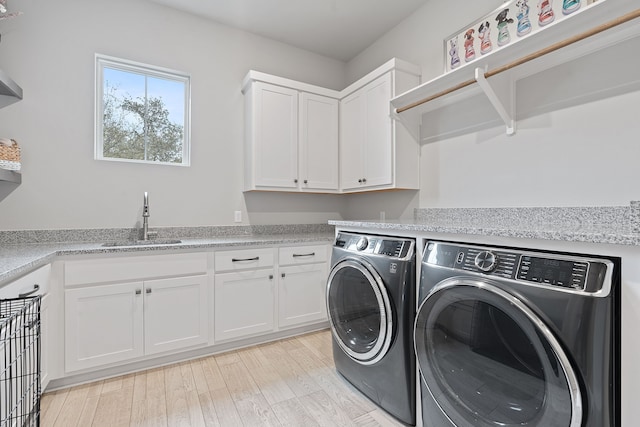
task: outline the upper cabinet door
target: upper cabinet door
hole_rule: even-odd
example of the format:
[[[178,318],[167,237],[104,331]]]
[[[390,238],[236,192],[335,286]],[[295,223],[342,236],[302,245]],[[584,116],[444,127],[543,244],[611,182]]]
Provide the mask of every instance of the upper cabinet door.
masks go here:
[[[365,132],[365,148],[363,152],[363,178],[367,187],[389,185],[393,183],[393,142],[389,102],[392,97],[391,73],[387,73],[363,88],[365,100],[364,126]]]
[[[342,100],[340,104],[340,186],[342,190],[357,189],[362,186],[363,170],[363,155],[365,140],[365,108],[366,98],[362,91],[357,91]]]
[[[250,143],[246,146],[252,153],[247,153],[253,161],[249,166],[254,168],[254,187],[298,188],[298,91],[257,81],[252,86],[251,114]]]
[[[337,190],[339,185],[338,178],[338,132],[339,103],[337,99],[304,92],[300,94],[300,163],[300,186],[302,190]]]
[[[392,169],[393,155],[393,140],[391,132],[391,120],[389,112],[389,102],[392,92],[390,73],[386,73],[342,100],[340,117],[341,183],[342,190],[360,190],[372,187],[389,186],[393,184],[393,173]]]

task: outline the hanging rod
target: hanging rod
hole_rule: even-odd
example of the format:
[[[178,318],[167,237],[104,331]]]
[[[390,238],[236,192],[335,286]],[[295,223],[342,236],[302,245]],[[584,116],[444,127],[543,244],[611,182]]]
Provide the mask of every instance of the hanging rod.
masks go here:
[[[582,40],[637,18],[640,17],[640,9],[636,9],[620,17],[589,30],[566,39],[532,53],[498,68],[485,72],[483,77],[487,78],[498,74],[523,64],[537,58]],[[426,103],[476,83],[476,79],[471,79],[460,83],[450,88],[405,106],[395,109],[398,114]]]

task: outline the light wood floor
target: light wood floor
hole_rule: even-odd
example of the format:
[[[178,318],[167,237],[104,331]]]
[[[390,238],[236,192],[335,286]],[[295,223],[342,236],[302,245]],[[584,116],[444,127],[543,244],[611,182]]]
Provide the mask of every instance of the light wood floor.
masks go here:
[[[116,427],[121,426],[182,426],[186,427],[281,426],[309,427],[316,426],[402,426],[362,395],[336,373],[332,358],[330,333],[326,330],[293,338],[105,380],[44,394],[41,403],[41,426],[85,427],[92,426]]]

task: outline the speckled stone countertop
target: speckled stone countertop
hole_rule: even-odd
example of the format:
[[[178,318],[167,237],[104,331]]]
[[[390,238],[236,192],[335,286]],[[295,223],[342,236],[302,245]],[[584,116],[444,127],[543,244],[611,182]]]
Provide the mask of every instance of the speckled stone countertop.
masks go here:
[[[230,227],[229,234],[210,237],[181,238],[181,244],[163,244],[104,247],[102,243],[118,240],[122,234],[121,230],[114,234],[108,234],[103,230],[97,234],[95,230],[53,232],[47,231],[40,233],[36,231],[25,232],[30,238],[22,237],[23,241],[17,241],[15,236],[22,232],[0,232],[0,288],[12,280],[54,260],[57,256],[93,254],[137,253],[144,252],[154,253],[181,250],[207,250],[216,248],[308,243],[313,242],[330,242],[333,238],[333,227],[323,225],[319,227],[291,227],[281,226],[261,229],[249,228],[241,229],[243,233],[238,234],[238,227]],[[46,241],[49,239],[60,238],[60,233],[70,239],[78,239],[89,234],[96,238],[95,233],[101,238],[97,241],[83,242],[64,242]],[[176,230],[161,230],[162,238],[175,237]],[[2,233],[13,235],[11,244],[6,242],[7,236]],[[192,230],[187,235],[198,235]]]
[[[414,219],[401,221],[350,221],[330,220],[329,224],[342,228],[351,228],[406,232],[461,234],[566,241],[640,246],[640,202],[631,202],[630,206],[557,208],[489,208],[415,209]]]

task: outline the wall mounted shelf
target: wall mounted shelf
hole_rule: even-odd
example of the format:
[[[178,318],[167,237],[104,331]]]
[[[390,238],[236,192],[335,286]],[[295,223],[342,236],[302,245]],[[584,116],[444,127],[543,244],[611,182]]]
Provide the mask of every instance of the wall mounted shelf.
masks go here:
[[[0,168],[0,182],[7,182],[16,184],[20,184],[22,179],[21,173],[17,171],[13,171]]]
[[[614,77],[610,89],[631,85],[635,88],[640,82],[640,63],[635,53],[640,43],[640,12],[633,0],[601,0],[578,11],[574,15],[548,25],[545,29],[488,54],[427,82],[391,100],[392,116],[411,129],[417,124],[421,125],[421,134],[413,135],[423,143],[468,133],[502,124],[506,127],[506,134],[515,134],[516,119],[531,115],[533,110],[539,113],[559,108],[567,103],[562,100],[548,101],[544,108],[526,105],[529,99],[518,99],[520,91],[529,94],[536,92],[525,86],[540,83],[536,77],[552,69],[568,71],[584,84],[573,85],[576,93],[564,93],[565,99],[588,100],[587,92],[606,92],[602,85],[592,88],[589,82],[591,72],[596,80],[598,71],[617,73],[625,78]],[[598,55],[607,56],[605,51],[622,43],[630,43],[635,48],[613,64],[599,64]],[[547,87],[537,87],[537,91],[552,90],[561,77],[553,73]],[[599,65],[600,69],[595,71],[577,64]]]
[[[2,70],[0,70],[0,108],[7,106],[22,99],[23,95],[22,88],[18,85]]]

